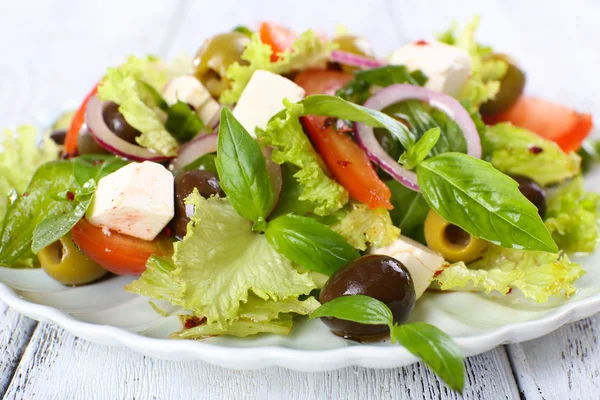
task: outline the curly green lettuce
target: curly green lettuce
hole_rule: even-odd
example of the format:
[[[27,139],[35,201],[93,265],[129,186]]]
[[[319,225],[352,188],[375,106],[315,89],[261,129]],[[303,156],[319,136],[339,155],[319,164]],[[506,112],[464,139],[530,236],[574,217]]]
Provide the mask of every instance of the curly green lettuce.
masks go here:
[[[339,212],[341,215],[339,221],[330,225],[330,229],[339,234],[350,244],[354,247],[360,250],[365,250],[371,245],[378,248],[388,246],[400,237],[400,229],[394,226],[388,210],[382,208],[370,209],[366,204],[355,202],[351,202],[346,209]]]
[[[487,57],[492,53],[492,48],[479,45],[475,40],[475,35],[479,25],[480,18],[476,15],[463,29],[458,35],[454,26],[447,31],[439,35],[438,39],[444,43],[465,49],[470,54],[472,62],[472,70],[471,75],[459,95],[459,99],[467,109],[471,112],[477,111],[482,104],[489,100],[493,99],[498,93],[500,89],[500,81],[506,74],[509,65],[504,61]]]
[[[600,194],[585,191],[583,177],[579,176],[559,189],[548,201],[545,223],[553,238],[561,250],[568,252],[584,252],[589,253],[595,250],[598,240],[598,226],[600,203]]]
[[[246,65],[235,62],[228,68],[226,74],[231,83],[231,87],[222,93],[219,100],[222,104],[231,105],[238,101],[244,89],[255,71],[260,69],[279,74],[284,74],[296,70],[300,70],[315,66],[321,65],[329,59],[331,51],[335,49],[336,45],[329,41],[324,42],[314,31],[308,30],[300,35],[293,43],[292,48],[281,53],[277,61],[271,61],[272,48],[267,44],[262,43],[258,34],[254,34],[241,56],[242,60],[247,61]]]
[[[136,140],[140,146],[154,150],[165,156],[171,157],[177,155],[178,142],[165,128],[159,107],[155,103],[146,85],[159,92],[168,81],[168,75],[158,59],[154,57],[138,58],[131,55],[124,64],[115,68],[109,68],[98,88],[98,95],[101,100],[113,102],[119,104],[119,110],[130,125],[142,133]]]
[[[339,210],[348,202],[349,196],[347,191],[340,185],[328,176],[325,165],[305,134],[299,121],[299,116],[303,114],[303,106],[299,104],[293,104],[285,100],[286,110],[271,119],[265,130],[257,129],[257,136],[262,146],[269,146],[273,149],[272,160],[278,164],[289,163],[299,168],[294,175],[295,179],[302,185],[302,192],[298,200],[307,201],[315,204],[314,213],[321,216],[329,215]]]
[[[254,233],[248,221],[239,215],[226,199],[214,198],[204,199],[195,191],[186,200],[187,204],[194,206],[195,213],[188,225],[188,233],[182,241],[175,244],[175,252],[170,262],[154,258],[148,264],[147,269],[138,280],[127,286],[126,290],[157,299],[162,299],[191,311],[194,315],[206,318],[208,325],[216,325],[220,330],[241,318],[242,306],[253,295],[265,301],[282,301],[309,294],[316,286],[307,273],[298,272],[289,260],[278,253],[268,242],[265,236]]]
[[[17,195],[21,195],[26,189],[31,179],[38,167],[47,162],[52,161],[57,159],[59,155],[59,147],[51,140],[47,137],[44,137],[38,147],[39,133],[35,127],[27,125],[19,126],[15,132],[9,129],[5,129],[0,137],[0,227],[3,220],[10,201],[9,197],[11,192],[15,191]]]
[[[520,290],[525,297],[540,303],[548,301],[551,296],[567,298],[573,294],[576,290],[574,283],[585,273],[580,265],[569,260],[567,254],[557,254],[501,248],[497,246],[491,246],[484,254],[481,259],[467,266],[461,262],[449,266],[433,278],[431,282],[436,282],[442,290],[465,291],[479,291],[488,294],[493,291],[506,295],[514,289]]]
[[[547,140],[526,129],[514,126],[509,123],[501,123],[488,127],[485,136],[486,140],[492,151],[491,163],[498,169],[507,174],[527,176],[542,186],[559,183],[578,175],[581,171],[581,157],[574,152],[566,153],[553,141]]]

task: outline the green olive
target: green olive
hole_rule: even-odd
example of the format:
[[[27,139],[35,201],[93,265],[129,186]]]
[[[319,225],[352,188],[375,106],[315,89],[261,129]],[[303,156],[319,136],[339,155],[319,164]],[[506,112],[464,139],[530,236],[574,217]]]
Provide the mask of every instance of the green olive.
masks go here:
[[[109,154],[109,152],[99,145],[86,127],[83,127],[80,132],[78,139],[78,155],[91,154]]]
[[[466,263],[473,261],[481,257],[488,245],[488,242],[472,236],[461,228],[446,221],[433,210],[430,210],[425,221],[424,228],[424,234],[428,247],[439,253],[449,262],[457,262],[462,261]]]
[[[229,87],[229,81],[226,76],[227,68],[236,61],[242,64],[241,55],[245,47],[250,41],[249,37],[242,33],[236,32],[231,32],[216,35],[210,38],[205,41],[197,52],[193,63],[196,77],[200,80],[213,96],[218,97],[225,90]]]
[[[334,38],[332,42],[337,44],[339,50],[359,55],[365,57],[370,58],[374,58],[374,52],[370,43],[367,39],[359,36],[349,35],[341,35]],[[343,72],[352,73],[357,68],[345,65],[341,65]]]
[[[500,54],[492,54],[489,59],[505,61],[508,65],[507,71],[500,84],[500,89],[495,98],[485,103],[481,106],[481,113],[485,115],[491,115],[500,113],[509,109],[516,102],[523,92],[526,80],[524,72],[515,65],[515,64],[508,56]]]
[[[38,254],[38,258],[43,269],[52,278],[65,285],[82,285],[90,283],[106,275],[107,271],[91,260],[78,249],[72,239],[70,233],[41,250]]]

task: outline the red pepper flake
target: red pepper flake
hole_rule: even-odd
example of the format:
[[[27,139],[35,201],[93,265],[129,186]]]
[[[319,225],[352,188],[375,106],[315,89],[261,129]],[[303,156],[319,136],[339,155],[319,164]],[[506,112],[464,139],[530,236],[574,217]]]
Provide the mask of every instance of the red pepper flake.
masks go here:
[[[66,194],[67,200],[72,201],[75,199],[75,194],[73,192],[69,191]]]
[[[191,329],[196,327],[206,322],[206,317],[200,318],[196,316],[192,316],[192,317],[186,319],[184,325],[185,329]]]
[[[98,160],[94,160],[92,163],[93,166],[96,166],[104,163],[104,160],[100,160],[100,159]]]
[[[339,165],[343,167],[343,168],[347,167],[347,166],[352,164],[353,163],[347,160],[338,160],[337,163]]]
[[[429,45],[429,43],[427,41],[423,40],[419,40],[413,43],[418,46],[422,46]]]
[[[513,289],[511,288],[509,288],[506,294],[510,294],[511,293]]]
[[[323,129],[326,129],[330,127],[336,123],[336,118],[332,117],[328,117],[324,120],[323,125]]]
[[[539,154],[543,152],[543,148],[539,147],[540,146],[530,145],[528,149],[530,153],[534,154],[535,155]]]
[[[439,269],[435,271],[433,277],[437,277],[443,272],[443,268],[441,269]]]
[[[28,192],[24,192],[22,195],[22,197],[27,197],[29,195]]]

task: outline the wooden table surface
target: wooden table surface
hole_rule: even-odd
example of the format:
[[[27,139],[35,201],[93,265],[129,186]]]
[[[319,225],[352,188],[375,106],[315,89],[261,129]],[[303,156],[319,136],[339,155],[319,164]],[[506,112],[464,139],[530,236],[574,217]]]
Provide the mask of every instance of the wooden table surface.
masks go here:
[[[515,56],[528,72],[528,91],[566,103],[600,116],[600,0],[510,0],[334,0],[270,1],[104,0],[86,1],[64,0],[0,1],[0,126],[47,121],[48,117],[62,108],[75,105],[103,73],[105,67],[119,63],[128,54],[154,54],[172,58],[181,51],[194,52],[204,38],[239,24],[249,24],[262,20],[276,20],[300,30],[311,26],[331,32],[337,22],[370,38],[381,56],[408,40],[431,37],[432,33],[444,30],[455,18],[464,23],[475,13],[483,17],[479,39]],[[301,373],[278,368],[254,371],[232,371],[199,362],[167,362],[143,356],[127,349],[101,346],[74,337],[53,324],[39,323],[18,314],[0,302],[0,392],[5,398],[80,399],[104,398],[173,399],[195,398],[216,399],[419,399],[458,398],[421,364],[390,370],[371,370],[353,367],[326,373]],[[600,399],[600,320],[597,316],[570,324],[545,337],[520,344],[506,345],[466,360],[467,375],[464,399]]]

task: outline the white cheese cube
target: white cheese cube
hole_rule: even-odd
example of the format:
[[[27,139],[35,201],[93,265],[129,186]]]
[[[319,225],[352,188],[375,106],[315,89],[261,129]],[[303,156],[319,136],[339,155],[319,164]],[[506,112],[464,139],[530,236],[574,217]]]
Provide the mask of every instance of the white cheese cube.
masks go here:
[[[245,129],[254,137],[256,127],[264,129],[271,118],[280,111],[284,109],[283,100],[286,98],[293,103],[302,100],[305,95],[305,90],[290,80],[281,76],[264,70],[256,70],[252,76],[233,111],[233,114]]]
[[[472,71],[472,60],[467,50],[435,41],[430,42],[418,41],[406,45],[394,51],[389,58],[390,64],[404,65],[410,70],[421,70],[428,78],[425,87],[438,92],[442,92],[454,96],[458,95]]]
[[[207,127],[211,127],[215,124],[220,115],[220,106],[218,102],[213,99],[209,91],[204,87],[200,81],[193,76],[189,75],[185,75],[173,79],[164,87],[162,95],[169,106],[176,104],[179,101],[193,106],[197,114]]]
[[[430,249],[407,237],[401,236],[394,243],[386,247],[370,250],[370,254],[381,254],[389,256],[396,259],[404,264],[411,276],[415,287],[416,297],[419,298],[425,291],[430,284],[431,279],[434,275],[444,264],[444,258]]]
[[[153,162],[146,161],[141,163],[132,163],[100,179],[93,201],[86,214],[86,218],[93,225],[149,241],[153,240],[169,222],[174,217],[174,177],[164,166]]]

